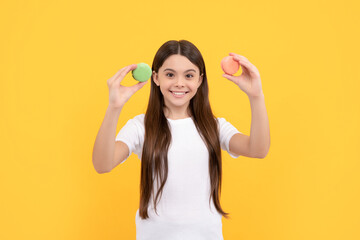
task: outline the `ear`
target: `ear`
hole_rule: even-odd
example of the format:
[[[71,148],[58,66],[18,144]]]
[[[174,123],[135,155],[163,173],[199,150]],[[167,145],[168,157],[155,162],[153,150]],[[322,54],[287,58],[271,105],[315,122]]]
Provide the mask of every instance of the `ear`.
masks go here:
[[[200,86],[203,80],[203,74],[201,74],[199,78],[199,86]]]
[[[154,83],[158,86],[159,86],[158,75],[154,70],[153,72],[152,75],[153,73],[153,77]]]

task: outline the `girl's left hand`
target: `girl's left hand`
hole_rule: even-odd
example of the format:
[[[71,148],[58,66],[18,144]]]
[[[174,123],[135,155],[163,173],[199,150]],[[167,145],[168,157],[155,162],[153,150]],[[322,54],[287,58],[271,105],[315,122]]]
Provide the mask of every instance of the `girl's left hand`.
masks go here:
[[[250,97],[255,97],[259,96],[263,93],[261,83],[260,74],[257,68],[251,63],[250,63],[248,59],[243,56],[233,53],[228,54],[232,56],[235,61],[239,62],[240,65],[242,69],[242,73],[240,76],[236,76],[225,74],[222,76],[233,82]]]

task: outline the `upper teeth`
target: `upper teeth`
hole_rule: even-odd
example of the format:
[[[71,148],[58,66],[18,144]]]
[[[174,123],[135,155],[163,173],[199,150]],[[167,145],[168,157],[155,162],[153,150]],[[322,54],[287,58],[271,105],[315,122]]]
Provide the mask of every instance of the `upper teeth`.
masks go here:
[[[185,94],[185,92],[172,92],[176,95],[181,95]]]

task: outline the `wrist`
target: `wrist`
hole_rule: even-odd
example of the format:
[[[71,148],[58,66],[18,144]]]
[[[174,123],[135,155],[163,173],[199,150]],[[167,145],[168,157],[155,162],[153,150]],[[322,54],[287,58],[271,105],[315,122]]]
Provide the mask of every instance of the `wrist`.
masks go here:
[[[116,113],[120,113],[123,107],[123,105],[120,106],[116,106],[109,104],[107,108],[107,111]]]
[[[248,96],[250,100],[250,101],[255,100],[264,99],[264,94],[262,90],[259,94],[251,96],[250,95]]]

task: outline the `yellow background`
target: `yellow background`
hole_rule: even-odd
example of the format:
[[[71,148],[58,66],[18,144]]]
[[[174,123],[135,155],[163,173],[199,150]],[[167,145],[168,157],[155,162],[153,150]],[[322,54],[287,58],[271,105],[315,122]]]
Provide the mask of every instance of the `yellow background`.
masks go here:
[[[251,111],[248,97],[235,84],[222,77],[220,60],[230,52],[235,52],[248,58],[260,72],[270,126],[271,147],[266,159],[240,157],[234,160],[223,150],[223,189],[221,201],[225,211],[230,212],[230,220],[223,219],[223,239],[264,240],[360,239],[360,198],[359,127],[360,117],[359,30],[360,22],[358,1],[331,1],[307,0],[295,2],[283,0],[267,1],[197,1],[193,0],[171,1],[69,1],[22,1],[2,1],[0,5],[1,43],[0,97],[1,106],[0,129],[1,133],[0,202],[0,239],[135,239],[135,215],[139,201],[140,161],[135,154],[108,174],[97,174],[92,164],[93,145],[108,104],[108,90],[106,81],[121,68],[134,63],[145,62],[151,66],[155,53],[165,41],[185,39],[194,43],[202,53],[205,61],[210,89],[210,99],[215,116],[227,118],[242,133],[250,135]],[[149,83],[130,99],[121,113],[117,128],[117,133],[128,119],[145,112],[150,88]],[[122,84],[129,86],[137,83],[128,74]]]

